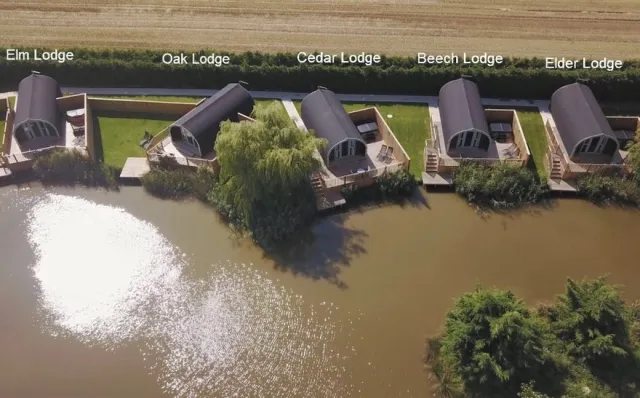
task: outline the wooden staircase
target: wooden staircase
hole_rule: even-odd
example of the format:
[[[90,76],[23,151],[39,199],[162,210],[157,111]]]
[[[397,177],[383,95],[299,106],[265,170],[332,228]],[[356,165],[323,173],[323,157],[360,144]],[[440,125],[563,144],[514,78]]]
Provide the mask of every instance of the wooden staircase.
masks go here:
[[[314,173],[311,179],[311,184],[317,200],[317,205],[318,209],[324,209],[327,205],[328,201],[326,197],[326,193],[324,183],[321,177]]]
[[[562,167],[560,159],[557,155],[552,155],[551,160],[551,162],[550,179],[555,180],[560,180],[562,177]]]
[[[430,148],[428,148],[426,152],[425,167],[426,167],[425,171],[428,173],[437,173],[438,169],[438,163],[439,163],[437,151]]]

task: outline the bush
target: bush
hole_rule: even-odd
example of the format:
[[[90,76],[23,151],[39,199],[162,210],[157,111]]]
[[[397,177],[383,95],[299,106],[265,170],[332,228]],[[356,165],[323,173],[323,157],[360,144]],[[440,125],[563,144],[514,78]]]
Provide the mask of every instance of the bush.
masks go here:
[[[484,207],[500,209],[516,208],[525,205],[538,203],[546,197],[549,190],[547,185],[539,180],[538,175],[526,168],[505,163],[487,166],[467,161],[463,161],[454,174],[453,182],[457,193],[464,197],[471,203]]]
[[[580,177],[577,181],[578,191],[581,195],[595,203],[601,204],[618,203],[632,205],[636,206],[640,205],[640,188],[634,180],[620,176],[595,173]]]
[[[77,150],[53,150],[37,157],[34,162],[33,169],[35,176],[46,183],[55,184],[74,184],[78,183],[93,186],[101,186],[109,188],[114,188],[118,186],[118,169],[100,162],[93,162],[88,156]]]
[[[411,196],[417,184],[414,176],[404,169],[394,173],[385,173],[377,179],[376,184],[379,187],[383,200],[401,198],[407,197]]]
[[[393,173],[385,173],[376,179],[376,182],[370,186],[360,187],[355,184],[345,186],[341,188],[341,193],[347,202],[354,204],[360,204],[368,202],[374,202],[401,201],[411,196],[417,184],[415,177],[405,170],[401,170]]]
[[[146,174],[141,179],[143,187],[152,195],[165,198],[180,198],[188,196],[194,196],[201,200],[206,200],[208,192],[212,189],[215,184],[217,179],[215,173],[211,169],[203,167],[199,168],[195,171],[190,168],[172,168],[154,167]]]

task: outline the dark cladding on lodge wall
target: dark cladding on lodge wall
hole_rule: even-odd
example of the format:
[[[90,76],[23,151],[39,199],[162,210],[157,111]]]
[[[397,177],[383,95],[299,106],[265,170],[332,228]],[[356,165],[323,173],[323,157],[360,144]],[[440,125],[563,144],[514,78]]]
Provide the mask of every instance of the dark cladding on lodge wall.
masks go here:
[[[30,61],[8,61],[4,56],[6,50],[0,47],[0,90],[14,90],[21,79],[35,69],[54,78],[63,86],[118,87],[221,88],[230,82],[247,81],[251,90],[311,92],[319,85],[331,87],[342,93],[365,93],[423,95],[436,95],[443,84],[462,75],[473,76],[485,96],[516,98],[549,98],[556,89],[579,79],[587,79],[589,85],[600,100],[640,100],[640,61],[626,61],[623,69],[615,71],[574,69],[570,70],[546,69],[544,59],[533,58],[529,59],[519,58],[506,59],[504,64],[494,66],[418,65],[414,57],[382,57],[381,62],[375,66],[339,65],[300,65],[295,54],[229,53],[230,64],[217,67],[206,65],[167,65],[162,62],[162,51],[136,50],[107,51],[103,50],[72,49],[75,55],[73,61],[62,63],[46,63]]]

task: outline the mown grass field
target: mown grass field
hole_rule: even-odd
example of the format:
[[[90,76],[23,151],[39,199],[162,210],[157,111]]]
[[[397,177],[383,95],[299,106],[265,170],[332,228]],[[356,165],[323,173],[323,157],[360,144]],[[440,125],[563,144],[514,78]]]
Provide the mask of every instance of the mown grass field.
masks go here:
[[[410,168],[410,172],[416,176],[421,178],[423,167],[423,152],[425,144],[425,140],[429,138],[431,133],[430,128],[430,119],[427,105],[389,104],[373,104],[343,103],[344,108],[348,112],[369,107],[376,107],[383,117],[411,159]],[[293,101],[299,114],[301,113],[301,101]],[[388,115],[392,116],[390,119]]]
[[[469,52],[477,54],[486,52],[522,56],[573,56],[633,58],[640,54],[640,2],[636,0],[548,0],[540,3],[527,0],[383,0],[262,0],[255,2],[232,0],[211,1],[207,0],[88,0],[80,2],[76,0],[36,0],[20,3],[0,0],[0,45],[5,46],[133,48],[192,50],[205,48],[234,51],[290,51],[367,52],[412,55],[420,51],[437,54]]]

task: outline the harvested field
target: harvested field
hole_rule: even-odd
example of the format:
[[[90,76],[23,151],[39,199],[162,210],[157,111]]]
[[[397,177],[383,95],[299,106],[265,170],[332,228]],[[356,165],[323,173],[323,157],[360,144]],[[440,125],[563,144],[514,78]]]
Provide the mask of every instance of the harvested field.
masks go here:
[[[435,54],[466,51],[470,53],[486,52],[523,56],[570,56],[640,58],[640,2],[636,0],[548,0],[544,2],[533,2],[529,0],[375,0],[261,0],[250,2],[234,0],[209,1],[205,0],[63,0],[59,1],[39,0],[18,3],[6,0],[0,0],[0,46],[84,46],[110,48],[196,49],[205,48],[235,51],[310,51],[314,50],[358,52],[362,51],[409,55],[421,51]]]

